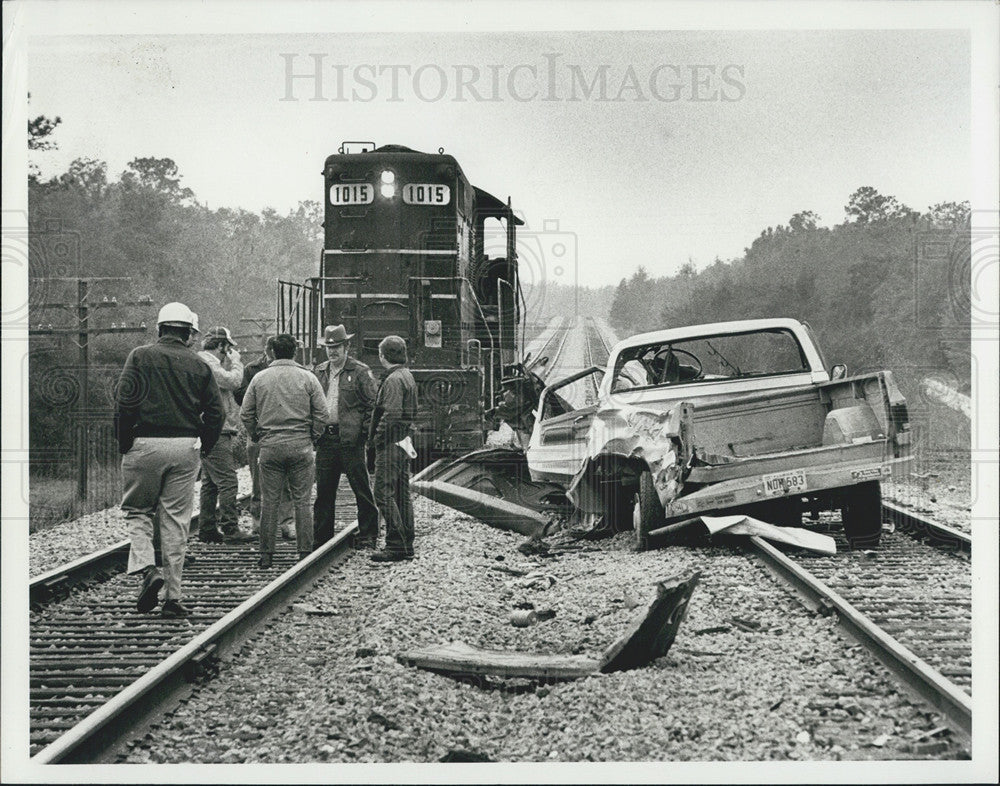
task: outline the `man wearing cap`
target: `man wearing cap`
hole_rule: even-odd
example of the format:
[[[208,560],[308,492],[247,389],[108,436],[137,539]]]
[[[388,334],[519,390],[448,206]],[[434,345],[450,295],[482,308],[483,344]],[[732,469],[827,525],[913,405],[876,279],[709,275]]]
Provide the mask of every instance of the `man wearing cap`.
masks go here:
[[[207,363],[221,392],[225,414],[221,437],[204,459],[200,497],[199,541],[237,543],[253,540],[253,536],[239,530],[237,503],[238,484],[236,467],[232,447],[239,423],[239,408],[232,393],[242,385],[244,371],[239,352],[228,328],[217,325],[204,333],[203,350],[197,355]]]
[[[343,325],[325,327],[323,339],[328,359],[315,367],[314,372],[325,393],[328,415],[325,431],[317,444],[316,463],[316,478],[317,492],[314,508],[315,547],[331,540],[335,531],[335,502],[341,475],[346,474],[357,503],[358,529],[356,544],[357,548],[375,548],[378,531],[378,514],[365,465],[364,449],[376,395],[375,383],[370,367],[349,356],[348,349],[353,334],[348,334]]]
[[[158,342],[133,349],[127,359],[116,389],[115,429],[122,458],[123,497],[121,507],[130,535],[131,544],[127,572],[143,575],[136,608],[145,614],[156,608],[160,588],[166,583],[163,617],[186,617],[191,611],[182,604],[181,581],[193,503],[193,490],[200,464],[199,450],[210,453],[219,439],[225,414],[220,393],[211,371],[186,345],[194,328],[195,316],[183,303],[167,303],[158,314]],[[153,522],[159,512],[163,571],[155,566]]]
[[[374,471],[375,495],[378,507],[386,521],[386,540],[385,549],[372,555],[371,561],[385,563],[412,559],[414,555],[414,520],[409,488],[411,437],[412,425],[417,413],[417,387],[413,376],[407,367],[407,350],[405,342],[400,336],[389,335],[379,343],[379,360],[387,371],[378,390],[370,431],[368,467]]]

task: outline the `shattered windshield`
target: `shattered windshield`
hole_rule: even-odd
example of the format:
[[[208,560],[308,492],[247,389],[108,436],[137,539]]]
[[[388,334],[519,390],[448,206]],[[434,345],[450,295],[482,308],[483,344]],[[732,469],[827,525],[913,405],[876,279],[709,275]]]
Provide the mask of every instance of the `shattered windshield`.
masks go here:
[[[653,343],[624,350],[617,359],[612,386],[612,392],[634,388],[779,375],[809,371],[809,365],[798,341],[790,330],[773,329],[739,334],[727,334]]]

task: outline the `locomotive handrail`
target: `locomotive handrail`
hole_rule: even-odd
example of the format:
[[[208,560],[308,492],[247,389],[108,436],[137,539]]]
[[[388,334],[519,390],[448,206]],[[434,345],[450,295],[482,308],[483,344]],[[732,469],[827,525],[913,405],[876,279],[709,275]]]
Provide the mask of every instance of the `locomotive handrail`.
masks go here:
[[[503,302],[501,296],[501,285],[505,285],[510,290],[511,296],[511,306],[512,310],[516,310],[517,302],[516,297],[516,293],[512,284],[504,279],[498,277],[497,284],[498,324],[498,334],[501,363],[504,363],[503,354],[503,337],[504,333],[503,326]],[[514,337],[512,353],[515,358],[517,357],[516,334],[516,318],[515,320]]]
[[[279,331],[293,332],[294,317],[302,308],[303,302],[307,291],[315,293],[320,290],[309,284],[300,284],[279,279],[278,283],[281,291],[276,308],[276,323]],[[303,315],[301,321],[303,327],[307,320],[307,315]],[[289,294],[286,305],[285,293]]]

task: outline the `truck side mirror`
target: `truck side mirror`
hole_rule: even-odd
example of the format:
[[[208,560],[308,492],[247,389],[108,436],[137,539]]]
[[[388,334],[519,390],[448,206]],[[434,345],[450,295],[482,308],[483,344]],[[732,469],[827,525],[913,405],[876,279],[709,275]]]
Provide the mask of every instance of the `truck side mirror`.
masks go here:
[[[845,364],[836,364],[832,366],[830,373],[832,380],[839,380],[847,377],[847,368]]]

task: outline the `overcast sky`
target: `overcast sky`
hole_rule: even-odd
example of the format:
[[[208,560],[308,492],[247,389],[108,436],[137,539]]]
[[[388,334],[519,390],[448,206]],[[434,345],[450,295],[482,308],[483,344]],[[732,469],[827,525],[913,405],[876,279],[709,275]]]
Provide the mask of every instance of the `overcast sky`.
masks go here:
[[[698,267],[739,256],[764,227],[785,222],[799,210],[814,210],[826,225],[842,222],[849,194],[868,184],[920,211],[939,201],[970,199],[970,38],[964,30],[693,31],[664,32],[378,33],[331,32],[323,35],[124,35],[32,36],[28,49],[29,113],[61,116],[57,151],[36,155],[44,175],[63,171],[71,159],[82,156],[105,160],[114,176],[135,156],[170,157],[177,162],[185,184],[208,206],[287,211],[302,200],[322,198],[321,163],[344,140],[368,140],[454,154],[472,182],[502,198],[510,196],[527,223],[521,257],[555,279],[588,285],[613,284],[642,264],[654,275],[671,274],[690,258]],[[570,265],[556,264],[552,248],[567,248]]]

